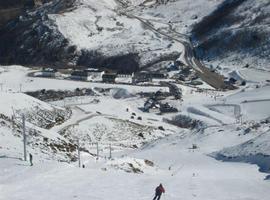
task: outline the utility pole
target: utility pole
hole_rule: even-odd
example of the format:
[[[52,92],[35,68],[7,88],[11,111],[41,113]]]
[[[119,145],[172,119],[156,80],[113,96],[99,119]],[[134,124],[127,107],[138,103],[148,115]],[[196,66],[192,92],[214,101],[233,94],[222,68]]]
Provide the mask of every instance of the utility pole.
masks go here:
[[[78,160],[79,164],[78,162],[79,165],[79,169],[81,166],[81,162],[80,151],[80,147],[79,138],[77,142],[79,143],[77,143],[78,149]]]
[[[16,130],[15,129],[15,118],[13,114],[12,114],[11,118],[12,122],[12,131]]]
[[[109,148],[109,159],[112,159],[112,148],[110,143]]]
[[[96,143],[97,147],[96,145],[97,149],[97,161],[99,158],[99,149],[98,142]]]
[[[243,122],[243,115],[241,113],[240,118],[240,123],[242,126]]]
[[[20,84],[20,92],[22,92],[22,84]]]
[[[27,136],[26,135],[25,120],[25,116],[23,113],[22,118],[23,132],[23,138],[24,152],[24,161],[27,161],[26,148],[27,139],[26,138]]]

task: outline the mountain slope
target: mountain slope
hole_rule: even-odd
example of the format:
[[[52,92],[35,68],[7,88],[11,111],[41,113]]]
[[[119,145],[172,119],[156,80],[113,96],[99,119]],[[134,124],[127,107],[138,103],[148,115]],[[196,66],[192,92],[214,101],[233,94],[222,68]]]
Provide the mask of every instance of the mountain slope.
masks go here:
[[[16,20],[11,22],[0,30],[0,38],[3,42],[0,46],[0,63],[11,64],[36,65],[51,65],[61,67],[73,66],[98,67],[102,67],[119,70],[125,72],[132,72],[144,67],[148,67],[166,61],[174,61],[179,57],[183,50],[183,46],[164,35],[160,34],[148,27],[150,25],[161,31],[165,32],[171,28],[177,31],[187,31],[190,25],[205,16],[215,8],[221,0],[215,1],[208,0],[192,2],[187,0],[167,1],[162,2],[158,1],[136,1],[102,0],[98,2],[91,0],[55,0],[34,9],[28,11]],[[203,10],[201,5],[207,5]],[[142,23],[137,16],[146,23]],[[185,13],[181,16],[179,12]]]
[[[254,68],[259,68],[267,70],[270,70],[269,61],[270,60],[269,53],[270,42],[269,38],[270,28],[269,24],[270,20],[270,2],[267,0],[255,0],[257,1],[249,0],[225,0],[213,13],[206,17],[199,23],[194,26],[192,32],[193,41],[197,45],[196,50],[197,55],[198,55],[206,61],[215,62],[222,66],[229,66],[234,65],[241,67],[248,65]]]

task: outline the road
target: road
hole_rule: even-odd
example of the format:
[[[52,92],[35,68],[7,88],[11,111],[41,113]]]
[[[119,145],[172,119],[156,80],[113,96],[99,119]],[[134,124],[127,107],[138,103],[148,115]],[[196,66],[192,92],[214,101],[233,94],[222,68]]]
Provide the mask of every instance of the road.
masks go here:
[[[175,84],[163,81],[159,83],[162,85],[168,87],[170,92],[175,98],[176,99],[182,99],[182,92],[181,88],[177,87],[177,85],[175,85]]]

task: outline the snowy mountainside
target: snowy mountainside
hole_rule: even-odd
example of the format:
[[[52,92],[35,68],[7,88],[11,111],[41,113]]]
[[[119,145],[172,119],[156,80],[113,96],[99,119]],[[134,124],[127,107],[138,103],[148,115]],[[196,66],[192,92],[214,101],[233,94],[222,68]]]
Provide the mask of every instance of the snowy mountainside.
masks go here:
[[[10,22],[0,30],[0,38],[2,42],[0,46],[0,62],[7,64],[42,65],[50,65],[60,67],[80,66],[87,67],[103,67],[117,70],[123,72],[132,72],[141,68],[156,67],[166,61],[174,61],[184,52],[184,46],[174,40],[180,36],[192,38],[198,56],[214,68],[218,67],[223,69],[235,67],[239,69],[244,66],[268,70],[269,41],[267,36],[269,32],[268,24],[269,14],[269,2],[265,0],[252,1],[236,0],[199,0],[195,1],[181,0],[166,1],[116,0],[103,0],[98,2],[91,0],[55,0],[28,10],[18,18]],[[174,34],[173,39],[168,36],[173,36],[169,32]]]
[[[1,63],[11,64],[23,64],[33,66],[33,64],[40,65],[55,64],[53,65],[66,64],[72,60],[74,56],[71,54],[75,51],[74,47],[68,46],[68,42],[61,34],[54,25],[48,18],[48,14],[63,12],[73,5],[73,0],[56,0],[35,8],[26,10],[23,14],[14,20],[11,21],[0,29],[0,37],[2,42],[0,46],[0,59]]]
[[[153,1],[153,5],[148,6],[147,1],[127,1],[123,2],[114,0],[103,0],[98,2],[91,0],[71,0],[67,1],[59,0],[54,1],[28,11],[18,19],[11,22],[1,29],[0,33],[0,37],[3,42],[0,47],[0,59],[1,63],[12,64],[37,65],[51,65],[60,67],[72,66],[99,67],[103,67],[115,69],[126,72],[131,72],[137,70],[142,67],[148,67],[164,61],[169,61],[177,59],[183,50],[183,46],[175,42],[167,37],[152,30],[139,20],[129,14],[141,17],[146,23],[154,25],[158,29],[166,31],[171,27],[177,31],[188,30],[191,25],[216,8],[216,7],[221,0],[217,1],[203,0],[191,2],[187,0],[169,1],[164,5],[157,1]],[[179,8],[184,15],[179,15],[178,10]]]
[[[269,33],[270,5],[268,0],[225,0],[217,9],[193,27],[192,34],[193,39],[196,46],[196,53],[204,60],[214,64],[214,67],[220,66],[221,68],[237,66],[238,70],[239,69],[245,66],[252,68],[265,70],[269,71]]]

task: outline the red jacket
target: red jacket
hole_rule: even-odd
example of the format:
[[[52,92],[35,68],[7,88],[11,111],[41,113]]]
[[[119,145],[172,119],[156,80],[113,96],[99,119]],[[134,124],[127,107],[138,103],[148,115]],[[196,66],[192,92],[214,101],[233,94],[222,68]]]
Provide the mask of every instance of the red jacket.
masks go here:
[[[163,193],[165,193],[165,190],[162,185],[159,185],[156,189],[156,194],[161,195]]]

